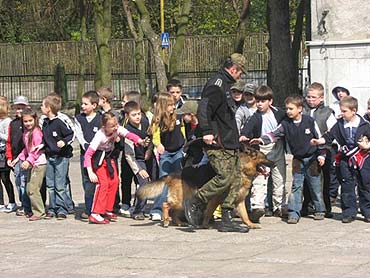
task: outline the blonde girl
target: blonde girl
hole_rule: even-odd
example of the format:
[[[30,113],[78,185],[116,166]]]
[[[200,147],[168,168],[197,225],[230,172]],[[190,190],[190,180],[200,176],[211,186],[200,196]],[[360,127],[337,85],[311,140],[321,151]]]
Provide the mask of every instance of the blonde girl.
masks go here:
[[[0,183],[0,211],[7,212],[12,212],[16,210],[17,206],[15,202],[15,197],[14,192],[13,185],[10,179],[10,172],[11,168],[7,165],[6,154],[6,141],[8,137],[9,123],[10,125],[11,119],[9,116],[10,106],[8,101],[6,97],[0,96],[0,178],[1,182],[4,186],[7,192],[9,202],[7,206],[4,205],[3,189]]]
[[[46,157],[43,151],[34,147],[41,145],[43,140],[43,134],[38,125],[38,118],[36,112],[29,108],[26,108],[22,113],[22,119],[24,128],[23,141],[25,147],[18,156],[18,160],[22,161],[21,166],[21,170],[29,170],[29,180],[25,190],[30,199],[32,212],[33,215],[29,217],[29,221],[35,221],[44,218],[45,214],[45,207],[40,192],[42,184],[46,171]]]

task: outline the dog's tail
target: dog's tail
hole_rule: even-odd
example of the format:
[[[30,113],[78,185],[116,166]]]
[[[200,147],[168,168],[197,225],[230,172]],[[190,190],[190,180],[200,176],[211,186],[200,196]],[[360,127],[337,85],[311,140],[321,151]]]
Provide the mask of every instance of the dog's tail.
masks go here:
[[[166,184],[166,177],[164,177],[155,181],[150,182],[140,187],[136,193],[136,195],[140,200],[149,199],[154,199],[162,193],[163,189]]]

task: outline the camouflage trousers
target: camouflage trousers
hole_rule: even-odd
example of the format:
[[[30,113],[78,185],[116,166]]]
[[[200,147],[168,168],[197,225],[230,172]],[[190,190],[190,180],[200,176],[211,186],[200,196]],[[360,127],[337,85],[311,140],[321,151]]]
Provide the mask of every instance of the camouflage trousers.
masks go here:
[[[239,191],[241,179],[240,170],[240,164],[239,151],[237,150],[211,149],[213,150],[207,150],[208,159],[216,174],[214,177],[201,187],[196,196],[205,203],[206,203],[214,197],[218,195],[224,195],[225,199],[221,205],[222,208],[229,209],[235,209],[235,201],[237,197]]]

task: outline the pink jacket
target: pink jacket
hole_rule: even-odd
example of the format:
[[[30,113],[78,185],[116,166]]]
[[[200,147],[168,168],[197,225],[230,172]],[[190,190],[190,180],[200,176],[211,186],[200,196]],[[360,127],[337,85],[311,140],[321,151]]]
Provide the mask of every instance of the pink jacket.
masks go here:
[[[42,144],[43,134],[41,130],[38,127],[33,130],[32,139],[32,143],[30,147],[28,144],[28,137],[29,131],[25,131],[23,134],[23,140],[25,147],[22,151],[18,156],[19,159],[23,161],[28,161],[32,166],[32,167],[40,165],[45,165],[46,163],[46,157],[43,151],[44,150],[40,150],[35,152],[33,149],[37,146],[41,144]]]

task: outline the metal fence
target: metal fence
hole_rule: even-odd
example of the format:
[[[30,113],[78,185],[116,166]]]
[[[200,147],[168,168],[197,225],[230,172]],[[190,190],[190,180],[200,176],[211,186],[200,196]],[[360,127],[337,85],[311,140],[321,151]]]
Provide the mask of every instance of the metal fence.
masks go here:
[[[31,103],[40,103],[45,96],[54,91],[54,75],[19,75],[17,76],[0,76],[0,95],[7,97],[11,103],[17,95],[22,95],[27,97]],[[209,72],[185,72],[179,73],[179,78],[183,85],[183,93],[190,98],[198,98],[203,87],[206,82],[215,72],[210,70]],[[121,99],[124,92],[135,90],[139,90],[138,74],[129,73],[121,73],[119,74],[112,74],[111,88],[114,93],[116,99]],[[66,82],[68,101],[75,101],[77,94],[78,75],[74,74],[66,74]],[[267,77],[267,72],[263,70],[256,70],[254,71],[249,71],[247,75],[243,76],[245,81],[254,83],[258,85],[266,83]],[[147,74],[147,89],[150,95],[156,93],[155,73]],[[94,75],[85,75],[85,86],[84,91],[94,90]]]

